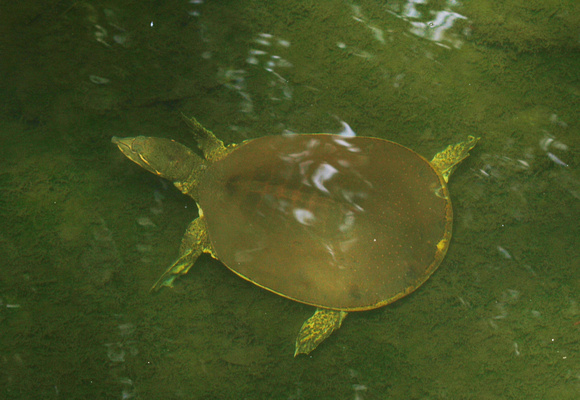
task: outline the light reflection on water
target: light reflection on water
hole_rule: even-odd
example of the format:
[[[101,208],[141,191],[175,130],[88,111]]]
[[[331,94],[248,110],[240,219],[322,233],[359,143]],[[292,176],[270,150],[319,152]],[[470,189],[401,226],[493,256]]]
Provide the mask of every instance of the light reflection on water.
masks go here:
[[[254,110],[253,95],[247,83],[247,76],[251,74],[256,68],[267,72],[267,91],[268,99],[273,102],[288,101],[292,100],[292,88],[287,79],[283,78],[284,70],[292,67],[291,63],[275,53],[281,49],[289,47],[290,43],[286,40],[274,37],[273,35],[265,33],[259,33],[256,38],[251,41],[259,48],[249,48],[246,60],[249,69],[242,69],[220,68],[217,75],[217,80],[227,88],[237,93],[241,98],[239,109],[241,112],[251,114]],[[205,58],[211,58],[209,55]],[[263,96],[264,92],[259,94]]]
[[[409,31],[413,34],[432,41],[441,46],[449,48],[447,43],[456,48],[460,48],[463,42],[459,34],[450,32],[454,29],[454,24],[461,20],[467,20],[468,18],[452,10],[459,6],[459,2],[452,0],[444,2],[445,8],[442,10],[430,10],[427,16],[417,9],[417,5],[424,5],[428,4],[428,0],[410,0],[401,11],[397,12],[399,8],[396,2],[391,8],[391,12],[398,17],[403,19],[411,25]],[[430,17],[433,19],[425,22],[421,21]],[[467,30],[462,33],[468,33]]]

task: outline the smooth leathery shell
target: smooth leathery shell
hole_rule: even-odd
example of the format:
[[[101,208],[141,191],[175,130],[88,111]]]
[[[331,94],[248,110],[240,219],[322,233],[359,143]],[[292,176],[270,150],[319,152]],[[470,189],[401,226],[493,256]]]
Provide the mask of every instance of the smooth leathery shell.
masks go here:
[[[426,160],[411,150],[390,141],[367,137],[353,138],[324,134],[263,137],[243,143],[225,158],[211,165],[202,179],[199,188],[199,202],[207,222],[210,239],[219,260],[240,276],[260,286],[297,301],[322,307],[346,310],[363,310],[385,305],[409,293],[422,284],[438,266],[446,251],[451,233],[452,213],[446,183]]]

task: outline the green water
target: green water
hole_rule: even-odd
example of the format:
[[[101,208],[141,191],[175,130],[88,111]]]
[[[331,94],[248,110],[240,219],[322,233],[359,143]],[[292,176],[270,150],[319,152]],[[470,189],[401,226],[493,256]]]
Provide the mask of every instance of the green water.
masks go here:
[[[0,12],[0,399],[576,399],[580,393],[579,120],[579,2],[570,1],[427,1],[423,4],[374,1],[107,1],[37,1],[1,3]],[[313,308],[278,297],[236,277],[220,263],[204,256],[174,287],[151,295],[149,288],[175,257],[183,231],[197,214],[195,203],[172,186],[128,161],[109,140],[113,136],[163,136],[196,146],[179,113],[194,116],[228,144],[270,134],[342,131],[345,123],[360,136],[377,136],[406,145],[428,158],[446,146],[472,135],[483,137],[470,156],[455,172],[449,185],[455,214],[453,239],[445,260],[428,282],[406,298],[384,308],[349,315],[342,327],[309,356],[293,357],[295,335]]]

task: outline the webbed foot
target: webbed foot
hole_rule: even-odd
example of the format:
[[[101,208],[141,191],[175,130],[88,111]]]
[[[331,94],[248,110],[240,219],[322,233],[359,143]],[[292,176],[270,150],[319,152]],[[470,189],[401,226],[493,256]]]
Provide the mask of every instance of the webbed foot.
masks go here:
[[[295,352],[294,356],[301,354],[308,354],[312,351],[334,331],[341,327],[342,322],[348,313],[344,311],[317,308],[317,309],[312,317],[305,321],[296,339]]]

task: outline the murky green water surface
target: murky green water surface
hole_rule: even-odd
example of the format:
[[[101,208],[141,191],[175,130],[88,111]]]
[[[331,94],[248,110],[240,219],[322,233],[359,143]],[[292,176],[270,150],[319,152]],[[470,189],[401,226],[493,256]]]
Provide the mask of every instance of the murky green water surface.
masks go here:
[[[3,2],[0,8],[0,115],[0,398],[14,399],[574,399],[580,391],[579,155],[578,84],[579,73],[578,2],[550,1],[254,1],[81,2],[47,1]],[[446,258],[429,281],[408,297],[383,308],[349,315],[342,327],[309,356],[292,357],[295,335],[314,309],[269,293],[235,276],[217,261],[204,257],[172,288],[151,295],[149,288],[176,256],[183,230],[197,214],[195,203],[172,186],[128,161],[110,141],[111,136],[162,136],[196,146],[179,113],[196,117],[228,144],[271,134],[354,131],[358,136],[376,136],[406,145],[428,158],[447,145],[475,134],[483,139],[453,176],[450,185],[455,214],[454,235]]]

